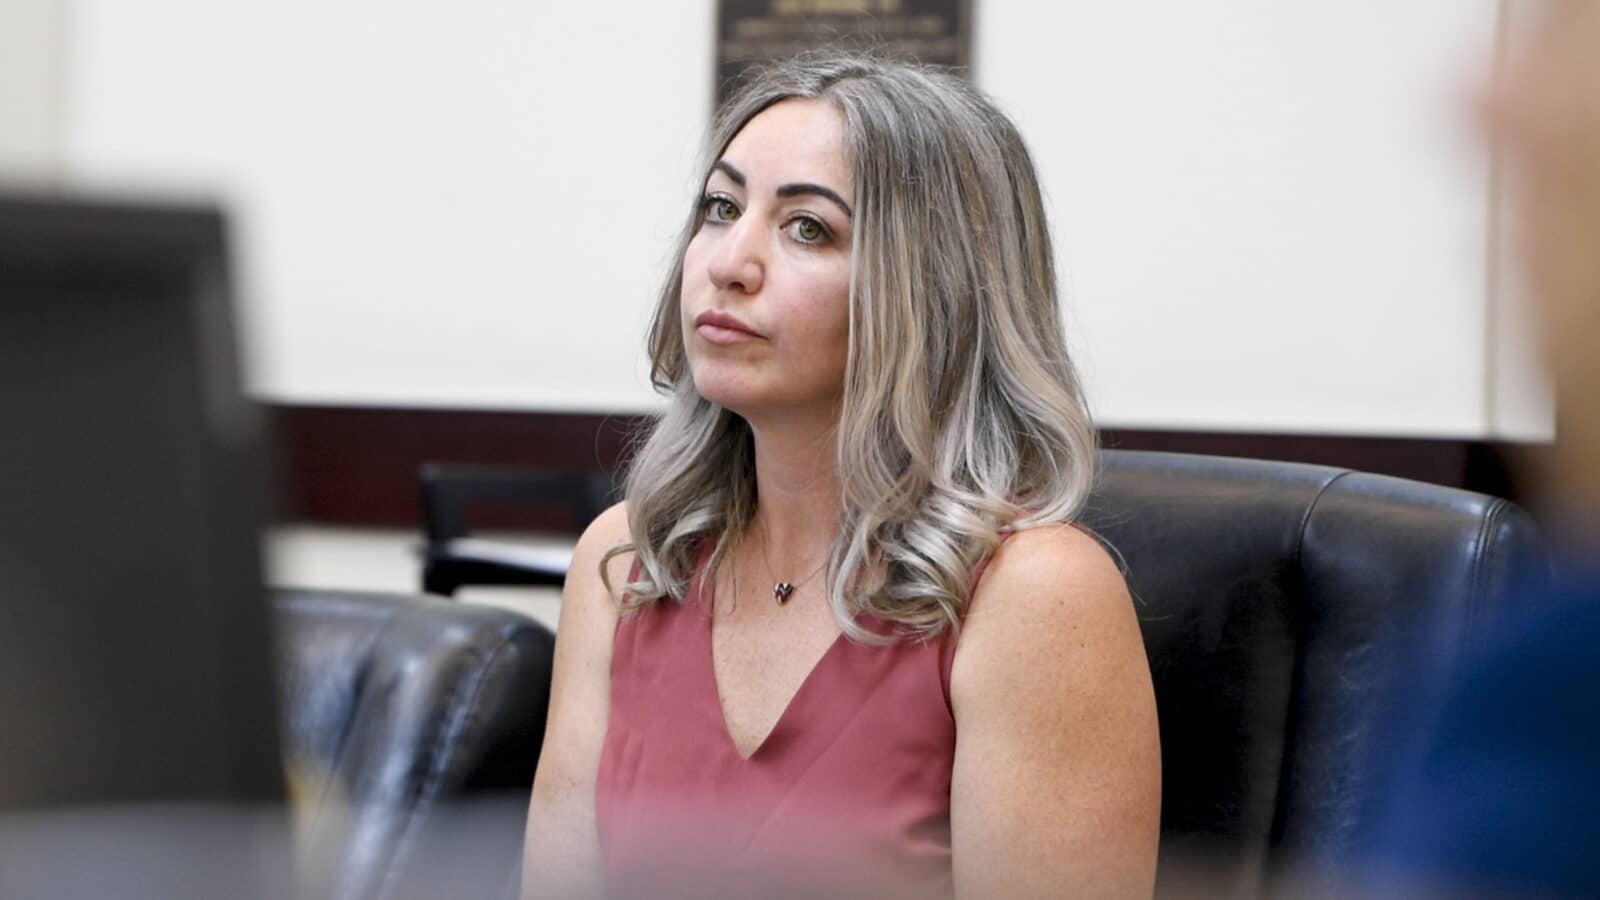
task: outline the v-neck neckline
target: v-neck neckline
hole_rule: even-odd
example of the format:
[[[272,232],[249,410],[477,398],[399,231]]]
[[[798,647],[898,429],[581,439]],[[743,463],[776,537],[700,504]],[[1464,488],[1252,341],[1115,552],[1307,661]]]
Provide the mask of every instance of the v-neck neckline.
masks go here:
[[[826,665],[848,638],[842,630],[834,637],[797,686],[767,732],[746,755],[742,751],[733,735],[719,680],[716,659],[714,626],[715,622],[716,586],[714,577],[702,581],[702,601],[706,624],[704,632],[707,646],[706,658],[718,720],[721,724],[722,737],[728,747],[741,762],[748,763],[762,755],[789,723],[790,716],[806,695],[818,672]]]

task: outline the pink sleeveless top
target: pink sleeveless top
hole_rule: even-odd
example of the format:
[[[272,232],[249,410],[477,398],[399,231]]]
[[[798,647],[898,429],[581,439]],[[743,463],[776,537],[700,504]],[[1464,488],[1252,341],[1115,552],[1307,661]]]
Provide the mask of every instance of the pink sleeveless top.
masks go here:
[[[711,617],[713,582],[701,562],[685,602],[661,601],[620,619],[614,637],[609,720],[596,787],[596,813],[609,893],[614,897],[952,897],[950,794],[956,732],[948,691],[955,640],[950,632],[931,642],[902,639],[877,647],[840,636],[820,658],[768,735],[747,760],[740,756],[726,727],[712,665]],[[880,634],[892,635],[892,626],[867,616],[861,624]]]

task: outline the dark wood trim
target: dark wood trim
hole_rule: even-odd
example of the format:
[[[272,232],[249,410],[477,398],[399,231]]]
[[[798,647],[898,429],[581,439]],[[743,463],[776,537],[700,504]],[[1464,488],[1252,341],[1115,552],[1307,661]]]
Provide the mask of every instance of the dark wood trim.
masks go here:
[[[278,454],[280,520],[416,528],[420,521],[418,470],[425,461],[526,467],[576,475],[619,470],[631,436],[649,423],[645,416],[296,405],[268,406]],[[1521,452],[1518,447],[1475,440],[1108,429],[1102,436],[1105,447],[1223,455],[1323,464],[1391,475],[1519,499],[1514,463]],[[556,510],[489,510],[477,527],[567,530],[572,526]]]
[[[1108,448],[1162,451],[1299,462],[1353,469],[1505,496],[1510,478],[1502,461],[1504,453],[1491,442],[1457,439],[1378,437],[1335,435],[1303,435],[1110,429],[1102,433],[1102,445]]]
[[[644,417],[532,412],[497,412],[432,409],[273,405],[269,409],[278,463],[280,519],[338,524],[419,527],[421,507],[418,471],[424,462],[448,462],[535,468],[578,475],[619,469],[630,433],[645,423]],[[507,512],[484,519],[484,527],[525,528],[567,527],[565,522],[546,522],[542,516],[529,520]]]

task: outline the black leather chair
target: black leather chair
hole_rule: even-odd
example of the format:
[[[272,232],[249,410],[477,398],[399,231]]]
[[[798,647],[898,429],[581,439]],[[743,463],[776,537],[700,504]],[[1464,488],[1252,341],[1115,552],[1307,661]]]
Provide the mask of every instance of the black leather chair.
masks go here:
[[[297,793],[313,819],[302,832],[313,836],[306,850],[313,874],[311,896],[356,900],[449,897],[502,898],[514,890],[528,797],[543,735],[554,638],[542,625],[508,611],[419,596],[284,590],[273,597],[277,617],[285,743]]]
[[[1279,876],[1302,863],[1337,858],[1355,835],[1377,732],[1399,668],[1420,651],[1444,661],[1495,628],[1510,578],[1544,567],[1543,547],[1528,516],[1504,500],[1426,484],[1326,467],[1162,453],[1108,451],[1084,521],[1121,556],[1139,609],[1158,702],[1164,766],[1161,895],[1215,893],[1245,897],[1284,888]]]
[[[433,595],[452,596],[461,585],[561,586],[565,581],[566,563],[505,558],[502,554],[487,553],[470,539],[472,513],[484,507],[524,506],[552,508],[565,513],[570,533],[576,535],[619,497],[611,476],[605,474],[577,475],[512,467],[427,463],[419,470],[424,536],[422,590]]]
[[[1496,627],[1513,574],[1543,567],[1544,549],[1528,516],[1506,501],[1438,486],[1320,466],[1187,455],[1111,450],[1103,454],[1102,474],[1083,519],[1122,559],[1140,614],[1157,697],[1164,750],[1161,895],[1255,896],[1284,886],[1276,879],[1302,861],[1336,858],[1355,836],[1378,728],[1398,670],[1420,652],[1444,662]],[[504,567],[492,574],[498,584],[517,577]],[[540,570],[527,575],[531,584],[551,577]]]

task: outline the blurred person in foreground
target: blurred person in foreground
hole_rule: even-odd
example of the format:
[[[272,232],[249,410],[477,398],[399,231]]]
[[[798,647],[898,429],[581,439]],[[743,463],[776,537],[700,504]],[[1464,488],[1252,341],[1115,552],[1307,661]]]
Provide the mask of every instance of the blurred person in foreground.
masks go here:
[[[1399,741],[1357,861],[1369,886],[1391,895],[1503,897],[1600,897],[1600,641],[1600,405],[1595,398],[1600,389],[1600,1],[1556,0],[1536,10],[1543,18],[1528,44],[1516,48],[1484,96],[1484,118],[1491,136],[1501,143],[1513,197],[1518,253],[1526,273],[1547,367],[1556,384],[1559,434],[1548,468],[1538,474],[1558,526],[1556,586],[1525,589],[1510,607],[1526,611],[1425,701],[1402,711],[1413,730]]]
[[[1036,171],[1014,125],[971,85],[947,73],[860,56],[825,53],[766,69],[725,104],[712,128],[700,189],[658,301],[650,341],[653,380],[669,405],[631,462],[625,502],[602,514],[580,539],[564,594],[548,728],[530,804],[523,896],[1149,897],[1154,877],[1161,786],[1155,704],[1140,632],[1123,576],[1097,540],[1072,524],[1090,485],[1096,440],[1065,345]]]

